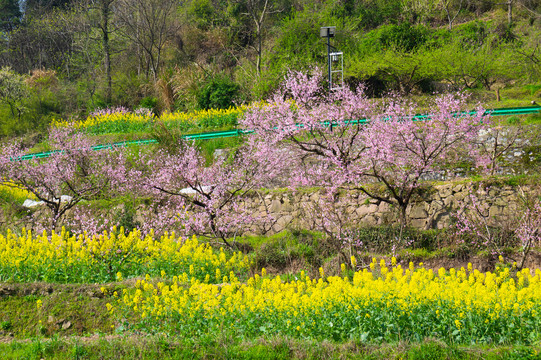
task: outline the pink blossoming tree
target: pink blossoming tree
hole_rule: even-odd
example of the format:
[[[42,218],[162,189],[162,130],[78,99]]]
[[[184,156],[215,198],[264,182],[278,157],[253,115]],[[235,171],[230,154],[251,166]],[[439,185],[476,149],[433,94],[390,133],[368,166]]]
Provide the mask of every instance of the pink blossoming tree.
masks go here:
[[[462,95],[446,95],[438,97],[429,109],[432,115],[429,121],[417,121],[411,114],[415,114],[415,106],[394,97],[378,101],[367,99],[362,88],[352,91],[346,88],[327,93],[320,87],[321,77],[317,70],[313,77],[305,73],[291,72],[280,90],[264,105],[252,108],[241,121],[244,127],[254,129],[262,144],[285,148],[295,158],[293,184],[298,185],[324,186],[332,190],[340,188],[356,189],[375,199],[396,206],[399,210],[401,225],[406,225],[406,211],[422,180],[431,174],[444,170],[447,163],[461,154],[473,153],[471,149],[480,129],[487,125],[487,121],[481,108],[474,115],[456,114],[465,109]],[[376,192],[367,184],[376,181],[384,186],[385,192]]]
[[[279,172],[281,159],[271,156],[264,156],[259,147],[255,146],[254,139],[247,139],[245,144],[239,148],[230,152],[228,156],[216,158],[212,164],[206,166],[204,157],[195,145],[185,142],[181,143],[179,151],[171,153],[161,149],[146,160],[150,170],[141,179],[142,187],[150,194],[169,206],[162,207],[156,219],[169,224],[177,222],[183,226],[187,234],[193,233],[219,239],[229,247],[234,247],[228,239],[249,230],[257,223],[267,224],[272,221],[270,217],[253,213],[243,205],[245,196],[264,185]]]
[[[49,138],[49,143],[52,149],[59,150],[52,153],[49,157],[42,159],[20,160],[26,151],[16,144],[8,145],[0,149],[0,171],[3,181],[9,180],[11,184],[26,190],[33,194],[36,198],[44,203],[50,214],[49,230],[57,230],[65,214],[83,200],[89,200],[95,198],[111,187],[118,186],[123,180],[118,175],[124,173],[121,169],[123,162],[123,153],[112,149],[99,151],[91,150],[91,143],[85,135],[78,133],[74,133],[67,129],[52,129]]]
[[[490,249],[494,258],[503,254],[506,247],[516,246],[519,250],[514,257],[510,256],[517,264],[517,269],[523,269],[532,248],[541,244],[541,205],[540,200],[525,193],[523,189],[519,186],[521,203],[516,207],[511,207],[506,215],[506,219],[494,216],[490,210],[491,204],[486,200],[490,192],[495,193],[497,190],[479,183],[479,187],[468,186],[468,196],[459,202],[460,208],[455,215],[454,227],[459,238],[458,244],[464,244],[470,249],[478,250],[483,249]]]

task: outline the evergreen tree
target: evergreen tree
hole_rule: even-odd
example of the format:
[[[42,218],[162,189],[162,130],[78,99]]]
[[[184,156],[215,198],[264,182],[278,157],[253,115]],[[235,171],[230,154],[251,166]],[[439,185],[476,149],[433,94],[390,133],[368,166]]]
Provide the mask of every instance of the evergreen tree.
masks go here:
[[[20,21],[21,16],[21,12],[17,0],[0,0],[0,31],[6,32],[11,31],[16,28]]]

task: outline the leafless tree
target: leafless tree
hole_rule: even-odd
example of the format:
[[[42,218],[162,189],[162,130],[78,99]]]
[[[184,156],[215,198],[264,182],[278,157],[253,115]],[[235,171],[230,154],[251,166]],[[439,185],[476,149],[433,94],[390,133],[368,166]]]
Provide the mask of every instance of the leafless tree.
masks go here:
[[[246,9],[247,11],[243,14],[250,17],[254,21],[256,36],[256,43],[255,48],[257,56],[256,65],[257,74],[261,75],[261,68],[263,45],[263,32],[266,18],[271,14],[281,12],[282,10],[275,7],[275,2],[267,0],[245,0]]]
[[[140,47],[143,51],[146,62],[146,72],[147,76],[152,75],[154,82],[158,77],[160,64],[162,60],[163,52],[166,43],[175,29],[175,24],[173,17],[178,0],[118,0],[117,12],[119,23],[119,28],[123,35],[128,38]]]
[[[440,5],[443,9],[444,10],[448,20],[449,26],[449,30],[452,30],[453,23],[456,18],[462,9],[464,0],[441,0]]]
[[[91,7],[95,8],[99,14],[99,21],[97,25],[101,33],[101,40],[103,48],[104,58],[104,65],[105,69],[107,86],[106,89],[106,99],[107,103],[111,103],[112,93],[111,59],[110,35],[112,31],[110,24],[113,6],[116,0],[90,0]]]
[[[539,10],[540,6],[538,0],[508,0],[504,3],[500,3],[497,5],[506,5],[508,12],[508,24],[511,25],[512,23],[512,16],[513,8],[514,4],[520,6],[536,17],[541,17],[541,13]]]
[[[525,9],[531,14],[535,17],[541,17],[541,3],[537,0],[519,0],[518,3],[521,6]]]

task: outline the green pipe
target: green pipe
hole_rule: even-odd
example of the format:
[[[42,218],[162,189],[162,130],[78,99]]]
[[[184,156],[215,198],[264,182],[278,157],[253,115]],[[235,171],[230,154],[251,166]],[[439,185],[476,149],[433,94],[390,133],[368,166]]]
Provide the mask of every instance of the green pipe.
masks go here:
[[[181,137],[186,140],[206,140],[230,137],[253,133],[253,130],[234,129],[236,130],[210,132],[182,135]],[[500,116],[519,115],[530,114],[541,112],[541,106],[531,106],[529,107],[499,108],[495,109],[486,109],[483,115]],[[122,147],[134,145],[145,145],[157,143],[157,140],[151,139],[145,140],[135,140],[111,143],[111,144],[96,145],[91,147],[92,150],[96,150],[111,149],[115,147]],[[44,152],[24,155],[16,159],[21,161],[35,159],[46,158],[57,152],[61,152],[61,150],[53,150],[55,151]],[[362,124],[368,122],[368,119],[348,120],[343,123],[350,125]],[[422,120],[431,118],[431,114],[420,114],[413,116],[413,120]],[[475,111],[454,114],[456,115],[475,115]],[[329,126],[334,125],[334,123],[328,122],[323,122],[324,125]],[[300,123],[299,127],[303,127]]]

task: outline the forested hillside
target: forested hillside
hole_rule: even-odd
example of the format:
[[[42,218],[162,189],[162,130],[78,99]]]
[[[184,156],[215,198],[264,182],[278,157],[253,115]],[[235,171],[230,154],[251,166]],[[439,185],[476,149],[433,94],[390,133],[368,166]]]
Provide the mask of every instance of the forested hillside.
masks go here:
[[[331,43],[344,54],[344,76],[346,85],[355,86],[362,82],[370,96],[378,96],[393,90],[403,95],[419,95],[450,90],[469,89],[483,102],[500,101],[500,90],[509,92],[508,98],[528,97],[529,101],[539,99],[541,86],[541,3],[537,0],[510,0],[504,4],[495,0],[332,0],[74,0],[1,0],[0,8],[0,136],[8,136],[43,129],[54,119],[73,119],[82,117],[95,109],[117,106],[150,108],[154,111],[226,108],[235,103],[245,103],[265,98],[278,87],[288,69],[302,70],[313,66],[326,67],[326,46],[318,31],[321,26],[336,26],[336,36]]]

